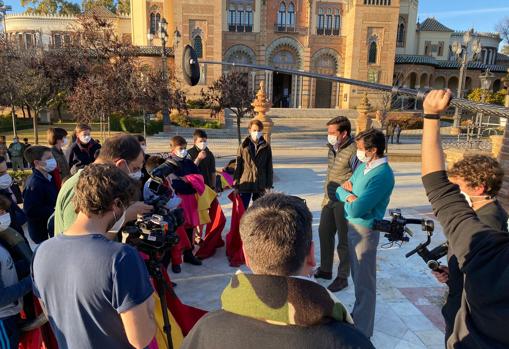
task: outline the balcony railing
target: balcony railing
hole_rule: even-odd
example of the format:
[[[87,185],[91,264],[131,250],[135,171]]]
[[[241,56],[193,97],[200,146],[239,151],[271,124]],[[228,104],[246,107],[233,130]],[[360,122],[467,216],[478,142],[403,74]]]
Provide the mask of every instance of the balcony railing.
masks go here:
[[[228,31],[231,32],[252,32],[253,30],[253,26],[251,25],[229,25],[228,27]]]
[[[305,28],[297,27],[294,25],[282,24],[276,23],[274,26],[275,33],[276,32],[295,33],[301,33],[305,32]]]
[[[321,28],[317,28],[317,32],[316,33],[317,35],[332,36],[339,36],[340,34],[340,29]]]

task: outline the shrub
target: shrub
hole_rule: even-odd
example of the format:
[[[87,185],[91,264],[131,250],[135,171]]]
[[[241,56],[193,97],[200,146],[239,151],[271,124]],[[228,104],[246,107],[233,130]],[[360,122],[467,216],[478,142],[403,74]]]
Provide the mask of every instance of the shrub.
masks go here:
[[[188,100],[187,103],[187,108],[190,109],[208,109],[207,105],[200,99],[196,100]]]

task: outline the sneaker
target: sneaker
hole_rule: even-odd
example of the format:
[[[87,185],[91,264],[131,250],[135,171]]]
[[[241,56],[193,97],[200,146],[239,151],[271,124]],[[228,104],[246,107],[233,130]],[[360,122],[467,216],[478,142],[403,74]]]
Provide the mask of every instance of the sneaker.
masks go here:
[[[175,273],[181,273],[181,266],[179,265],[172,264],[171,268],[174,274]]]
[[[332,278],[332,272],[325,272],[318,268],[314,276],[316,278],[320,278],[328,280],[331,280]]]
[[[184,262],[189,264],[196,265],[202,265],[202,261],[200,260],[195,256],[191,253],[190,252],[188,253],[184,253],[184,259],[183,257]]]
[[[337,277],[327,288],[332,292],[338,292],[344,289],[348,286],[348,282],[346,278],[341,278]]]

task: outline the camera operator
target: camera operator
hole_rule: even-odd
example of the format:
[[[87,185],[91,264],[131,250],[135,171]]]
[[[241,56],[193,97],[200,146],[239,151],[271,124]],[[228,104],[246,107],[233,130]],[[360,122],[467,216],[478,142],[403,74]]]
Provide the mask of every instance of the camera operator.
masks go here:
[[[138,181],[141,180],[142,174],[141,170],[144,163],[144,153],[136,137],[128,135],[118,135],[106,139],[101,149],[98,157],[94,163],[99,164],[110,164],[114,165],[126,173],[133,179]],[[55,236],[60,234],[72,225],[76,218],[76,214],[74,206],[72,202],[76,185],[81,175],[81,169],[63,184],[58,195],[55,210],[54,230]],[[140,201],[133,204],[127,210],[125,218],[125,222],[133,221],[137,218],[137,214],[145,214],[151,212],[152,206],[147,205]]]
[[[73,201],[78,213],[74,222],[63,234],[51,239],[40,245],[34,256],[32,273],[35,293],[41,300],[49,319],[60,348],[119,348],[145,348],[154,337],[156,328],[153,309],[154,305],[152,297],[153,291],[146,266],[136,250],[131,246],[111,241],[107,237],[109,232],[117,230],[122,224],[128,207],[139,190],[128,175],[114,165],[91,164],[83,170],[76,186]]]
[[[507,331],[509,320],[509,235],[482,223],[457,186],[449,181],[445,170],[444,155],[441,144],[440,129],[440,114],[447,109],[452,93],[448,90],[436,90],[429,93],[424,102],[424,120],[422,150],[422,167],[423,183],[434,212],[442,226],[450,247],[457,258],[459,267],[464,276],[464,292],[462,293],[461,306],[455,319],[453,331],[447,342],[447,348],[488,348],[492,349],[509,347],[509,337]]]
[[[508,232],[507,225],[508,215],[497,200],[496,196],[501,188],[504,172],[499,163],[494,158],[483,155],[471,155],[455,163],[448,172],[449,180],[453,183],[458,185],[461,191],[469,203],[476,213],[480,221],[493,229]],[[443,283],[447,283],[449,290],[447,300],[442,310],[443,315],[446,323],[446,341],[451,335],[454,325],[454,320],[461,304],[461,296],[463,289],[463,276],[459,268],[457,259],[451,251],[449,251],[448,262],[448,267],[441,267],[439,271],[432,272],[438,281]]]

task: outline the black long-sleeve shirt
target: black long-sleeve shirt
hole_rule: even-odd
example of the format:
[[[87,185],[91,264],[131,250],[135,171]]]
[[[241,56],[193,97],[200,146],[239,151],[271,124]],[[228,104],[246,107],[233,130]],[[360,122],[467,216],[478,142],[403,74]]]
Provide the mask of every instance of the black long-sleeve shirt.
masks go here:
[[[465,348],[488,349],[509,348],[509,237],[507,233],[497,231],[481,223],[476,214],[468,204],[456,185],[452,184],[448,179],[445,171],[439,171],[423,176],[423,183],[434,212],[442,226],[450,246],[457,258],[460,269],[465,276],[464,289],[460,309],[456,318],[453,332],[448,342],[448,348],[460,349]]]

